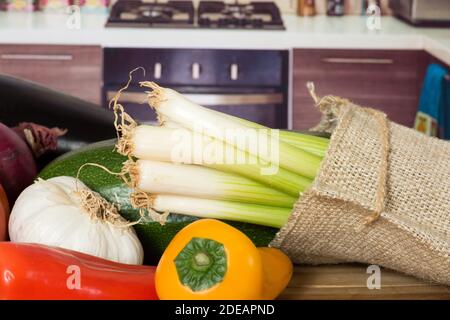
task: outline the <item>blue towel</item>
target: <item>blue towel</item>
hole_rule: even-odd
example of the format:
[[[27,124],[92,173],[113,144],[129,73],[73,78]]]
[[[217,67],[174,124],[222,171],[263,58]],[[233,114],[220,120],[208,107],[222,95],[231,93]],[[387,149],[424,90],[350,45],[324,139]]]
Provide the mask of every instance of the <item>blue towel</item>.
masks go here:
[[[447,73],[447,74],[444,85],[446,98],[444,103],[443,112],[443,122],[442,120],[443,126],[443,133],[442,137],[445,139],[450,140],[450,73]]]
[[[450,73],[447,69],[438,64],[430,64],[427,69],[420,97],[418,112],[416,118],[415,125],[415,129],[431,136],[438,136],[446,139],[450,139],[450,81],[446,80],[446,76]]]

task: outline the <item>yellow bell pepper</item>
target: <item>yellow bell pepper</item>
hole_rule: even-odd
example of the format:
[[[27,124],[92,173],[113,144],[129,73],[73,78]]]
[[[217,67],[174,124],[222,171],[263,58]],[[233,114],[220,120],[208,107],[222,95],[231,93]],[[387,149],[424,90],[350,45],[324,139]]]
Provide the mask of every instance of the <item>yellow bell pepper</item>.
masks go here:
[[[264,278],[263,289],[264,294],[263,299],[268,300],[275,299],[287,286],[292,276],[293,270],[293,266],[289,257],[280,250],[275,248],[261,247],[258,249],[262,258]]]
[[[250,239],[243,233],[227,224],[217,220],[209,219],[201,219],[190,224],[181,230],[170,243],[159,262],[156,273],[156,289],[160,299],[249,299],[253,300],[262,299],[274,299],[287,285],[292,275],[293,266],[288,257],[278,249],[270,248],[256,248]]]

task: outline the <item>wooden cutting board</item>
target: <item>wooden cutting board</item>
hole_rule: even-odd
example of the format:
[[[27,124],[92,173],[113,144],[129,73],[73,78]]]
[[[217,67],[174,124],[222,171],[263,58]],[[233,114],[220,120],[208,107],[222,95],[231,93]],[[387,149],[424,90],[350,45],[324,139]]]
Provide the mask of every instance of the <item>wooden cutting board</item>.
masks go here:
[[[380,289],[368,289],[367,282],[372,273],[367,273],[367,266],[359,264],[344,264],[341,265],[305,266],[301,265],[295,266],[294,275],[288,287],[279,297],[279,299],[296,300],[323,299],[445,299],[450,300],[450,287],[435,284],[395,272],[389,269],[381,268],[381,276]]]

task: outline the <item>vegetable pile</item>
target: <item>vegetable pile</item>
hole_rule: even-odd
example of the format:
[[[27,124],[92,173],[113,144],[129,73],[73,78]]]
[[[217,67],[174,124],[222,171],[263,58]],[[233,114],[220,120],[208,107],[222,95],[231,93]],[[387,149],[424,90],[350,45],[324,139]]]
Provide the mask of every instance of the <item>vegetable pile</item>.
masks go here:
[[[78,177],[87,186],[99,194],[109,202],[115,204],[124,218],[134,223],[139,222],[133,226],[144,248],[144,264],[156,264],[171,240],[183,227],[198,219],[198,217],[170,213],[167,217],[164,225],[151,219],[143,219],[138,208],[134,208],[130,200],[130,195],[133,191],[121,178],[95,166],[87,165],[85,163],[93,163],[106,168],[111,172],[119,172],[127,158],[114,151],[116,140],[107,140],[84,147],[66,154],[57,159],[40,172],[39,177],[47,180],[55,177],[64,176]],[[259,225],[227,220],[222,220],[245,233],[257,246],[267,246],[274,237],[278,229]]]
[[[35,182],[36,169],[31,151],[39,148],[27,147],[17,134],[2,127],[6,138],[3,149],[13,145],[18,157],[10,166],[19,170],[24,179],[0,179],[14,204],[9,222],[9,235],[12,243],[0,242],[0,274],[9,273],[8,279],[0,276],[0,299],[275,299],[288,284],[294,267],[288,257],[280,250],[266,247],[278,229],[285,224],[299,195],[310,186],[328,147],[328,138],[282,130],[273,130],[249,121],[217,112],[195,104],[173,90],[161,87],[151,82],[142,82],[141,86],[148,89],[148,103],[158,114],[159,126],[139,124],[130,117],[119,102],[121,89],[112,101],[118,140],[96,144],[64,155],[46,167]],[[67,282],[68,266],[78,265],[86,278],[84,285],[73,283],[77,290],[72,290]],[[8,203],[0,193],[0,237],[5,234]],[[20,130],[33,128],[42,133],[37,127],[23,125]],[[139,265],[150,262],[157,267]],[[53,131],[57,135],[63,131]]]

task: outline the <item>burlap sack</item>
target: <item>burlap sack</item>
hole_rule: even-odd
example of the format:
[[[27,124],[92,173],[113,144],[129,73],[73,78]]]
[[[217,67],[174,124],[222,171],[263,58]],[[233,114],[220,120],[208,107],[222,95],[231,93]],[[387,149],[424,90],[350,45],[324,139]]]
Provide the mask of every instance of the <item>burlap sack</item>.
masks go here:
[[[271,245],[282,249],[297,263],[319,264],[324,263],[357,262],[379,265],[450,286],[450,142],[428,137],[411,129],[389,122],[381,112],[356,106],[345,100],[335,97],[325,97],[319,101],[318,106],[325,115],[319,129],[332,131],[330,146],[312,187],[300,197],[287,223],[276,236]]]

